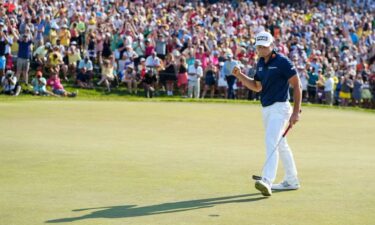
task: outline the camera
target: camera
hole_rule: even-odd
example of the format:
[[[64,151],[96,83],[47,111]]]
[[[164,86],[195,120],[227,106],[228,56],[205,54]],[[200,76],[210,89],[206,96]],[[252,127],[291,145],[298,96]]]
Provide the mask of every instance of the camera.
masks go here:
[[[7,71],[6,76],[8,79],[12,77],[13,76],[13,72],[11,71]]]

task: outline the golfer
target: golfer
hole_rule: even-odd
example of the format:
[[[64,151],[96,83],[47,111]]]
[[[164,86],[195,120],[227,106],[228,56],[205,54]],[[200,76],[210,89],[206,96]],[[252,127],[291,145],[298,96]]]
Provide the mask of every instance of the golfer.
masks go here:
[[[292,153],[284,137],[276,149],[278,143],[288,123],[291,127],[299,121],[302,94],[300,81],[295,68],[291,61],[284,56],[278,53],[273,50],[273,36],[269,33],[264,31],[256,34],[256,50],[259,58],[254,79],[248,77],[240,71],[239,67],[234,67],[233,74],[248,88],[256,92],[260,92],[264,127],[265,127],[266,163],[262,172],[262,179],[255,182],[255,188],[259,190],[264,196],[272,196],[272,190],[294,190],[300,188],[297,172]],[[285,170],[285,176],[283,181],[278,184],[273,184],[277,172],[279,153]],[[289,89],[290,85],[293,89],[293,95],[294,103],[293,110],[289,102]]]

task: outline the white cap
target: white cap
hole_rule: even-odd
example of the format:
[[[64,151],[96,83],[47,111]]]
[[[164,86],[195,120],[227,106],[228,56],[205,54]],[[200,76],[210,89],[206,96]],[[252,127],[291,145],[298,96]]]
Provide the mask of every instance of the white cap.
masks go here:
[[[260,32],[256,35],[256,41],[255,46],[260,46],[258,45],[268,47],[273,43],[273,39],[272,35],[268,32],[264,31]]]

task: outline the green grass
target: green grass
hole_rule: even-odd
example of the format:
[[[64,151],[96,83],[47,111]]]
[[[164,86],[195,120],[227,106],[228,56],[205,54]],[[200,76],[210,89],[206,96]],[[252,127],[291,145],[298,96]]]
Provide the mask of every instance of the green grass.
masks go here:
[[[137,95],[130,95],[125,87],[121,86],[117,88],[112,89],[112,92],[110,93],[105,92],[105,88],[101,87],[97,87],[94,89],[89,90],[87,89],[82,89],[73,87],[71,83],[64,83],[64,87],[66,87],[66,90],[71,92],[78,91],[79,93],[77,98],[63,98],[34,96],[30,94],[22,94],[17,97],[10,96],[0,95],[0,102],[31,101],[47,100],[48,101],[117,101],[140,102],[183,102],[206,103],[219,103],[242,104],[251,104],[260,105],[260,101],[252,101],[240,99],[233,100],[220,98],[214,98],[196,99],[184,98],[178,95],[170,97],[162,94],[151,99],[144,97],[144,92],[140,87]],[[314,107],[330,109],[334,109],[348,111],[359,111],[364,112],[375,113],[375,109],[366,109],[358,107],[349,107],[331,106],[318,104],[302,103],[302,107]],[[23,89],[31,89],[23,85]],[[177,92],[174,94],[178,94]]]
[[[263,130],[261,120],[261,107],[255,104],[206,104],[158,102],[131,102],[129,97],[119,97],[110,101],[80,97],[73,100],[20,96],[20,98],[1,98],[0,109],[0,224],[12,225],[39,224],[143,224],[191,224],[195,225],[248,224],[375,224],[375,196],[375,163],[374,147],[375,119],[374,114],[350,110],[340,110],[305,107],[300,123],[289,133],[288,139],[295,156],[302,186],[301,190],[275,193],[271,198],[263,198],[254,188],[249,176],[259,173],[264,160]],[[281,167],[278,180],[283,176]]]

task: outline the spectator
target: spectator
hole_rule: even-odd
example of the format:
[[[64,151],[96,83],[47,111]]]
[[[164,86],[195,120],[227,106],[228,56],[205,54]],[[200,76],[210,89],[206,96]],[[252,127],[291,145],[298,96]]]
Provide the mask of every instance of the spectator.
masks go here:
[[[166,41],[163,34],[159,34],[158,37],[155,42],[156,43],[155,50],[157,54],[158,57],[163,60],[165,59],[167,51],[166,53],[166,49],[167,43]]]
[[[47,87],[47,80],[42,76],[42,72],[41,71],[37,71],[36,74],[36,76],[32,79],[31,84],[33,87],[32,95],[48,96],[49,95],[57,97],[59,95],[56,95],[53,93],[47,90],[46,85]]]
[[[137,59],[134,60],[136,68],[138,66],[138,62],[139,64],[141,58],[144,58],[145,54],[145,49],[146,51],[145,45],[144,43],[141,35],[139,35],[136,40],[137,41],[133,42],[133,46],[132,47],[137,55],[138,56]]]
[[[56,45],[53,47],[53,51],[49,54],[47,62],[47,66],[50,70],[52,72],[56,72],[58,75],[61,69],[62,70],[64,75],[64,79],[67,81],[68,80],[67,75],[68,66],[64,64],[63,57],[61,53],[60,49],[58,45]]]
[[[355,77],[353,84],[352,104],[352,106],[359,106],[361,103],[362,99],[362,95],[363,83],[362,76],[359,74],[358,73]]]
[[[59,35],[59,39],[60,39],[62,45],[67,48],[68,47],[70,46],[71,33],[70,32],[68,29],[68,27],[65,23],[64,25],[62,25]]]
[[[154,51],[153,51],[150,56],[148,56],[145,63],[147,68],[150,69],[152,74],[151,77],[155,77],[157,80],[157,78],[159,75],[159,70],[161,70],[163,69],[162,60],[158,57],[156,52]],[[158,86],[157,81],[155,82],[153,82],[154,88],[157,86]]]
[[[51,30],[49,34],[49,39],[52,45],[55,46],[58,38],[57,27],[57,25],[52,25],[51,28]]]
[[[188,79],[187,69],[187,65],[185,57],[181,57],[179,61],[178,68],[178,78],[177,85],[180,91],[181,96],[186,97],[185,95],[187,91]]]
[[[217,72],[217,68],[212,64],[209,64],[207,68],[204,73],[205,83],[205,85],[204,90],[202,94],[202,98],[205,98],[207,91],[210,90],[210,97],[213,98],[214,98],[215,91],[216,87],[216,81],[218,76]]]
[[[105,59],[102,64],[101,71],[101,80],[96,84],[99,86],[103,83],[104,83],[106,88],[107,88],[107,92],[111,92],[110,81],[111,83],[114,79],[114,75],[113,70],[114,70],[113,63],[111,60],[107,59]]]
[[[28,84],[29,69],[30,65],[31,49],[32,42],[30,38],[27,34],[23,34],[20,40],[17,41],[19,46],[19,49],[17,61],[17,70],[16,74],[17,80],[20,80],[20,75],[23,74],[23,78],[25,83]],[[17,36],[16,39],[18,38]]]
[[[82,88],[92,89],[93,87],[92,78],[93,80],[93,66],[91,61],[87,55],[85,58],[80,60],[78,68],[78,72],[76,81],[78,86]]]
[[[334,77],[334,71],[332,70],[330,70],[327,75],[327,78],[324,83],[324,92],[325,104],[330,105],[332,105],[333,104],[334,84],[335,86],[334,81],[333,75]]]
[[[111,44],[110,39],[111,35],[110,33],[106,33],[104,38],[103,47],[102,55],[100,55],[104,58],[102,59],[107,59],[111,57],[112,55]]]
[[[316,95],[318,103],[321,104],[323,103],[325,84],[325,79],[326,79],[323,73],[323,70],[321,69],[319,69],[318,73],[317,90],[317,97]]]
[[[200,80],[203,75],[203,70],[201,66],[201,62],[199,60],[195,60],[195,61],[194,65],[189,66],[188,71],[188,97],[191,98],[194,96],[195,98],[199,98],[200,90]]]
[[[36,63],[36,66],[40,66],[44,67],[47,61],[47,55],[51,49],[52,46],[51,45],[48,41],[45,45],[41,45],[35,50],[33,54],[34,58],[34,62]]]
[[[144,88],[145,97],[148,98],[152,98],[154,94],[154,87],[153,87],[155,82],[157,81],[156,76],[150,69],[147,69],[145,76],[142,80],[142,81]]]
[[[307,102],[308,96],[308,75],[306,69],[305,71],[305,66],[301,65],[298,65],[296,66],[299,77],[301,82],[302,90],[302,102]]]
[[[137,79],[135,70],[133,64],[130,64],[126,69],[123,77],[122,82],[127,84],[127,86],[129,94],[132,94],[134,88],[134,93],[137,94]]]
[[[60,79],[57,72],[52,72],[51,76],[50,77],[47,82],[47,86],[50,86],[52,89],[53,94],[58,95],[56,96],[71,97],[76,97],[78,93],[79,92],[70,92],[66,91],[61,83]]]
[[[353,81],[350,77],[349,75],[345,75],[342,80],[341,87],[340,95],[339,96],[341,100],[341,106],[348,106],[349,102],[349,101],[351,98],[351,90],[353,87]]]
[[[80,51],[77,47],[77,43],[74,41],[70,43],[72,44],[71,45],[67,52],[68,57],[69,67],[68,67],[72,75],[73,79],[74,81],[76,77],[76,72],[78,63],[81,61],[81,55]]]
[[[145,62],[145,58],[141,58],[140,61],[140,65],[139,63],[138,68],[137,70],[138,74],[137,76],[142,80],[145,76],[147,68]]]
[[[7,37],[7,32],[5,32],[4,25],[4,23],[0,21],[0,76],[1,78],[4,74],[6,66],[6,46],[9,42],[8,35]]]
[[[1,82],[3,90],[3,93],[7,95],[17,96],[19,95],[21,91],[21,87],[18,82],[16,76],[14,76],[14,72],[10,70],[8,70],[5,75],[1,78]]]
[[[218,85],[217,83],[218,89],[218,95],[222,97],[222,98],[226,98],[227,96],[228,85],[225,79],[225,76],[223,70],[224,62],[220,62],[219,64],[218,75]]]
[[[227,53],[226,58],[227,56],[227,61],[224,63],[223,68],[223,72],[222,72],[225,76],[226,82],[227,80],[228,89],[228,93],[227,98],[229,99],[233,99],[235,98],[234,87],[236,80],[235,76],[231,74],[232,70],[237,63],[237,62],[233,60],[233,56],[231,53]]]
[[[370,90],[370,86],[368,80],[365,80],[363,84],[362,93],[361,92],[363,102],[362,106],[365,108],[371,108],[371,102],[372,96]]]
[[[309,67],[307,70],[308,78],[308,82],[307,86],[308,92],[308,101],[311,103],[315,103],[317,98],[317,83],[319,79],[319,75],[315,72],[313,71],[313,67]]]
[[[171,53],[166,56],[166,65],[164,70],[160,71],[159,75],[160,77],[160,83],[164,86],[165,84],[167,91],[167,95],[169,96],[173,96],[173,89],[174,83],[177,79],[176,66],[174,63],[174,58],[172,54]]]

